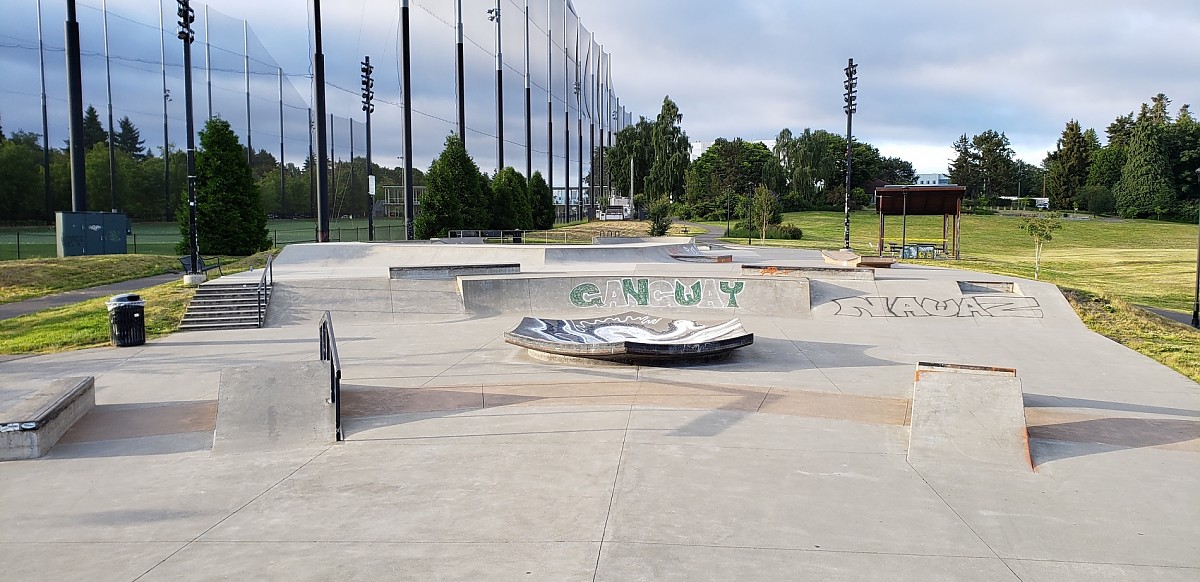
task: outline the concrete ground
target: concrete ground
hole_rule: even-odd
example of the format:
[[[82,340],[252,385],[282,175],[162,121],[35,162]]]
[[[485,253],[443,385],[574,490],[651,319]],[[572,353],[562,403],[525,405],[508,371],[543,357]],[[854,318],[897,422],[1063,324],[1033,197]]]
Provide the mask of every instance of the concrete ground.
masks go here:
[[[343,371],[344,443],[279,452],[212,454],[218,384],[223,367],[317,360],[315,313],[337,285],[304,287],[308,277],[337,280],[337,264],[297,259],[276,263],[280,302],[270,308],[304,314],[259,330],[180,333],[134,348],[108,348],[0,362],[0,381],[10,385],[41,378],[95,375],[97,406],[42,460],[0,463],[0,569],[13,578],[113,580],[303,579],[588,580],[1198,580],[1200,567],[1200,386],[1082,326],[1058,293],[1045,284],[946,269],[900,266],[871,281],[815,282],[811,316],[742,316],[756,343],[723,362],[681,367],[575,366],[537,361],[501,339],[526,313],[469,314],[435,306],[422,312],[420,294],[394,294],[388,303],[332,301]],[[919,361],[1013,367],[1021,380],[1034,469],[909,462],[907,455],[914,372]],[[958,292],[956,281],[1012,281],[1037,304],[1013,317],[876,317],[865,297],[936,299]],[[733,247],[737,262],[820,263],[812,252]],[[372,272],[379,264],[345,264],[355,281]]]

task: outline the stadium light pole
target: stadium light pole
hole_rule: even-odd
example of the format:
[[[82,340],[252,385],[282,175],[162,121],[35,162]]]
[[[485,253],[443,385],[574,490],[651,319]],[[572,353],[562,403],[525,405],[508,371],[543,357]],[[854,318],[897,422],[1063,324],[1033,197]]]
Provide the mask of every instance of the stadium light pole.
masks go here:
[[[365,56],[361,64],[362,80],[362,108],[365,113],[366,153],[366,170],[368,185],[368,241],[375,241],[375,227],[373,218],[375,205],[375,182],[372,173],[372,148],[371,115],[374,109],[373,102],[373,80],[372,75],[373,69],[369,56]]]
[[[414,236],[414,224],[413,220],[415,204],[415,195],[413,183],[413,169],[412,164],[413,152],[411,103],[412,99],[411,88],[410,33],[409,10],[409,0],[403,0],[401,13],[403,45],[402,68],[403,72],[402,87],[404,138],[403,142],[404,174],[405,240],[412,240]]]
[[[329,242],[330,234],[330,211],[328,153],[327,147],[328,139],[328,128],[326,124],[326,81],[322,40],[320,0],[313,0],[314,42],[314,76],[316,109],[317,157],[317,213],[318,217],[317,242]]]
[[[65,48],[67,69],[69,116],[69,141],[71,176],[72,212],[87,212],[87,191],[84,155],[85,151],[83,123],[82,87],[79,26],[76,16],[76,0],[67,0],[67,18],[65,24]]]
[[[191,76],[191,46],[195,37],[192,24],[195,20],[195,12],[190,6],[190,0],[178,0],[179,29],[177,36],[183,43],[184,60],[186,149],[189,217],[189,240],[190,264],[187,275],[200,275],[196,206],[195,134],[194,129],[192,79]]]
[[[847,116],[846,147],[846,168],[845,191],[844,222],[844,240],[843,251],[851,251],[850,240],[850,200],[852,157],[852,118],[856,110],[856,103],[857,67],[851,57],[845,70],[846,78],[844,83],[845,91],[845,103],[844,110]]]
[[[488,19],[496,24],[496,99],[497,121],[497,173],[504,168],[504,123],[503,90],[502,34],[500,0],[496,0],[495,8],[488,9]]]
[[[465,112],[464,47],[464,33],[462,13],[462,0],[456,0],[456,72],[457,110],[459,135],[465,150],[465,135],[466,131]]]

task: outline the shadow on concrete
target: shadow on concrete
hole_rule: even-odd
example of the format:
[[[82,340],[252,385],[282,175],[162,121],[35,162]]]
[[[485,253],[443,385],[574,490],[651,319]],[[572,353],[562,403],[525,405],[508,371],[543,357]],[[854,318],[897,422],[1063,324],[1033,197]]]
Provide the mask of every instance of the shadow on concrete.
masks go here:
[[[201,347],[206,346],[237,345],[244,345],[248,343],[252,343],[256,345],[265,344],[315,344],[318,340],[317,335],[315,332],[312,338],[284,339],[248,339],[226,340],[200,341],[160,341],[152,343],[147,347],[153,347],[156,345],[160,345],[164,347],[185,346]],[[193,332],[186,335],[191,335],[194,333],[204,333],[202,332]]]
[[[1200,453],[1200,422],[1188,420],[1167,419],[1113,418],[1102,418],[1028,427],[1031,458],[1035,466],[1063,459],[1085,456],[1117,450],[1169,446],[1197,440],[1195,444],[1170,448]]]
[[[1200,411],[1177,408],[1144,405],[1079,398],[1044,395],[1032,393],[1025,393],[1024,398],[1026,407],[1051,408],[1063,407],[1068,408],[1083,408],[1178,416],[1200,417]]]
[[[214,400],[97,405],[66,432],[51,452],[51,456],[58,458],[81,458],[156,455],[208,450],[212,446],[217,406]]]
[[[792,344],[818,368],[887,367],[901,365],[911,365],[911,362],[902,362],[877,358],[866,354],[867,350],[879,347],[874,345],[816,342],[797,340],[773,340]]]
[[[57,444],[44,459],[78,459],[139,456],[166,455],[210,451],[213,445],[213,432],[207,431],[142,437],[79,443]]]

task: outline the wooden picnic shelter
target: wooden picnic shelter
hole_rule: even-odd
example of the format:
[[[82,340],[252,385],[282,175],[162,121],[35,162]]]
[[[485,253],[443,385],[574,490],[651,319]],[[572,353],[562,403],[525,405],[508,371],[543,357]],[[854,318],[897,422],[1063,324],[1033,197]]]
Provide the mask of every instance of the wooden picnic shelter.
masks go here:
[[[880,257],[884,253],[886,216],[902,216],[901,241],[899,245],[891,244],[902,252],[910,246],[917,246],[917,252],[927,247],[932,247],[956,259],[960,259],[960,243],[962,204],[966,191],[966,186],[950,185],[888,185],[875,189],[875,202],[879,220],[878,246]],[[941,241],[907,239],[907,218],[911,216],[930,216],[943,215],[943,231]]]

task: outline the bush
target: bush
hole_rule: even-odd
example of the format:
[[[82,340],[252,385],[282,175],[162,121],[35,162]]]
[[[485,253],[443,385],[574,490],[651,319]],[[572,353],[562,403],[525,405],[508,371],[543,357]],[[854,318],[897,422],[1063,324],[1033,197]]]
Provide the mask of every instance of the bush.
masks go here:
[[[651,203],[649,211],[650,229],[649,236],[665,236],[667,233],[672,222],[671,217],[671,205],[666,197],[662,197]]]
[[[801,240],[803,236],[802,228],[793,225],[786,224],[782,225],[775,225],[769,226],[766,232],[766,238],[776,240]],[[744,218],[726,232],[725,238],[761,238],[762,232],[761,228],[750,228]]]
[[[1084,207],[1094,214],[1111,214],[1115,212],[1115,197],[1109,189],[1099,185],[1089,185],[1084,187],[1080,191],[1080,196],[1084,202]]]

